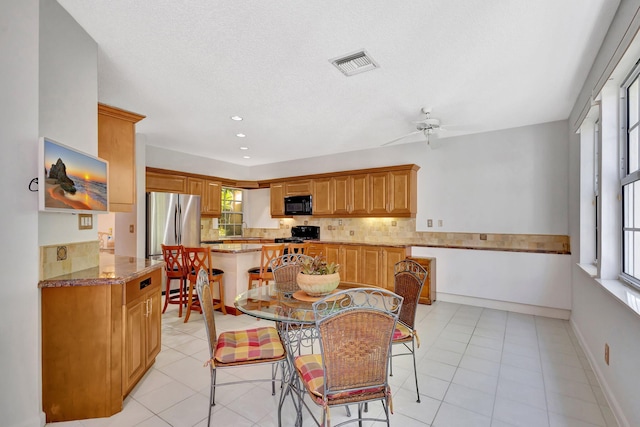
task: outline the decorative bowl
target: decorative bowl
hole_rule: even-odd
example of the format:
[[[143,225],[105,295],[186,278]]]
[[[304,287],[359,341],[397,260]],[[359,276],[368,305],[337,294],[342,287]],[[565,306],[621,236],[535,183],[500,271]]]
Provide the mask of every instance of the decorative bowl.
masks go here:
[[[302,290],[311,296],[322,296],[327,295],[337,288],[340,282],[340,276],[338,271],[337,273],[322,275],[311,275],[302,273],[298,273],[297,278],[297,283],[301,290]]]

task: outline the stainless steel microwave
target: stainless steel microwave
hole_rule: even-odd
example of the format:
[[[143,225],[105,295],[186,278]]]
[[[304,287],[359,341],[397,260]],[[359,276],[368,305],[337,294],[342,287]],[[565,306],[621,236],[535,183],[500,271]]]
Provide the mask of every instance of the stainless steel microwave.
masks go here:
[[[306,195],[304,196],[289,196],[284,198],[284,210],[285,215],[312,215],[312,195]]]

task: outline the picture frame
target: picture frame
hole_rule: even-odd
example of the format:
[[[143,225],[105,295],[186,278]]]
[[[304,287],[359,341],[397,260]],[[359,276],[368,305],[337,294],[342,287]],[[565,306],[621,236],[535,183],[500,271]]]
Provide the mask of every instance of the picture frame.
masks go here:
[[[41,137],[39,141],[39,173],[38,177],[39,199],[39,210],[49,212],[86,213],[95,214],[108,213],[109,199],[108,176],[109,168],[108,161],[80,151],[47,137]]]

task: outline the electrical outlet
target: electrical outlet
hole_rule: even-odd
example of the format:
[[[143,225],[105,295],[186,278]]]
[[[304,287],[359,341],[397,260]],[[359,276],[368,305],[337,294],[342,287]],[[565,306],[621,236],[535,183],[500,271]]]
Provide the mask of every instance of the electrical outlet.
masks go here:
[[[605,361],[606,364],[609,365],[609,356],[610,354],[609,347],[608,343],[605,343],[604,357]]]
[[[396,225],[397,227],[397,220],[396,222],[395,220],[391,222],[391,226],[395,227]]]
[[[428,219],[427,222],[427,227],[433,227],[433,221],[432,219]]]
[[[349,236],[354,236],[355,233],[352,229],[349,234],[351,235]]]
[[[443,220],[438,220],[438,227],[442,227],[443,225]]]
[[[340,220],[342,219],[338,220],[338,225],[341,226],[342,226],[342,220]]]
[[[134,225],[132,224],[130,224],[129,228],[129,232],[132,233],[134,233]]]

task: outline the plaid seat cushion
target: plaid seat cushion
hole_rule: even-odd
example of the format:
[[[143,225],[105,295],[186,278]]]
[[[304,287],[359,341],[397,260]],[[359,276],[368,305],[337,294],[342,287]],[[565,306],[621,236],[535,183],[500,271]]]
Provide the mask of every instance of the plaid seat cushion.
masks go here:
[[[394,331],[393,339],[394,341],[399,340],[401,340],[412,336],[412,332],[408,327],[403,324],[397,321],[396,328]]]
[[[253,360],[278,358],[284,356],[285,352],[276,329],[272,327],[262,327],[260,328],[220,333],[215,352],[215,360],[221,363],[234,363]]]
[[[324,389],[324,380],[321,354],[311,354],[307,355],[297,356],[294,361],[295,367],[307,389],[318,404],[322,404]],[[379,392],[383,387],[367,390],[359,390],[335,393],[328,396],[329,401],[363,393]]]

